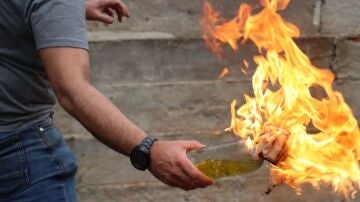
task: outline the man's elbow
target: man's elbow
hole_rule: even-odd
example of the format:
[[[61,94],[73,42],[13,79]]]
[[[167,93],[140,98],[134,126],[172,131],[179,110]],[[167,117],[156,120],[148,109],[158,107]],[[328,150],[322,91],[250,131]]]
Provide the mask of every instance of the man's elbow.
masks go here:
[[[72,101],[71,94],[67,88],[61,87],[56,87],[54,89],[56,96],[58,102],[61,107],[67,111],[71,111],[72,107],[73,109],[72,104],[73,106]]]
[[[59,105],[67,111],[71,113],[77,104],[77,102],[81,100],[82,93],[85,89],[86,87],[90,85],[87,81],[79,81],[77,82],[71,82],[70,84],[60,85],[54,88],[54,89]]]

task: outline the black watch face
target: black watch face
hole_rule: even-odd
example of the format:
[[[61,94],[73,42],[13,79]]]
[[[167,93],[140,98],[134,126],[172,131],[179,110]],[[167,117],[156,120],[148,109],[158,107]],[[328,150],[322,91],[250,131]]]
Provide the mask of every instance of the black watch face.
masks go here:
[[[132,163],[134,167],[141,170],[145,170],[148,166],[149,162],[148,155],[144,152],[140,150],[137,150],[133,152],[131,157]]]

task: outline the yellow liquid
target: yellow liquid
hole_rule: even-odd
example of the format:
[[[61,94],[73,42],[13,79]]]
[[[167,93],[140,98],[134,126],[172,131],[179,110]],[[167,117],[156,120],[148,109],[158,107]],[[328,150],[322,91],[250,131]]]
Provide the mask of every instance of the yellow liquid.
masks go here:
[[[195,166],[206,175],[213,179],[230,176],[238,175],[248,173],[253,171],[257,169],[260,165],[253,162],[247,161],[240,161],[220,160],[208,160],[198,163],[196,163]]]

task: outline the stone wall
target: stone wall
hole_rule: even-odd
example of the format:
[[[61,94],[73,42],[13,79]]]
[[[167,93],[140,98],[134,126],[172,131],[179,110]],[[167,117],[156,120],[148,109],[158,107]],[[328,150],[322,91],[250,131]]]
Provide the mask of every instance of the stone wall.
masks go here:
[[[88,24],[91,53],[92,83],[106,95],[127,115],[147,132],[162,139],[197,139],[208,145],[231,138],[221,133],[229,123],[229,103],[236,97],[241,103],[244,93],[252,92],[250,79],[238,72],[221,81],[216,78],[225,64],[217,60],[204,46],[198,24],[202,9],[202,1],[186,0],[175,0],[171,1],[161,0],[150,1],[136,0],[125,0],[131,10],[131,18],[123,23],[109,26],[92,22]],[[267,184],[267,170],[266,166],[252,174],[220,180],[214,186],[204,189],[187,192],[163,185],[148,173],[139,172],[132,168],[127,157],[117,154],[99,143],[78,123],[57,106],[56,123],[65,134],[68,142],[78,156],[79,160],[78,186],[80,201],[99,201],[103,202],[122,201],[170,201],[174,202],[187,201],[203,202],[208,201],[318,201],[342,201],[342,198],[324,189],[317,191],[311,188],[306,188],[303,195],[298,196],[289,187],[281,186],[268,196],[264,194]],[[360,118],[360,87],[360,0],[292,0],[288,9],[282,13],[286,19],[300,27],[303,36],[296,41],[317,66],[333,69],[337,76],[335,87],[344,93],[346,100],[352,108],[356,116]],[[227,16],[231,16],[236,12],[239,4],[245,0],[235,0],[219,1],[213,0],[214,5]],[[250,58],[254,51],[253,47],[247,45],[241,54],[241,58]]]

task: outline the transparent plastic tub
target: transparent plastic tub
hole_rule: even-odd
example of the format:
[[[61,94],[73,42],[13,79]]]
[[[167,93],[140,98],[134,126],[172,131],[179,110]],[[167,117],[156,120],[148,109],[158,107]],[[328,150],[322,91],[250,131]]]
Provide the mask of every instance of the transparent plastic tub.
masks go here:
[[[246,145],[244,140],[239,140],[216,145],[206,146],[192,151],[188,153],[189,159],[196,165],[198,169],[211,178],[216,179],[224,177],[233,176],[249,173],[254,171],[261,167],[263,160],[257,157],[255,153],[254,149],[249,149]]]

